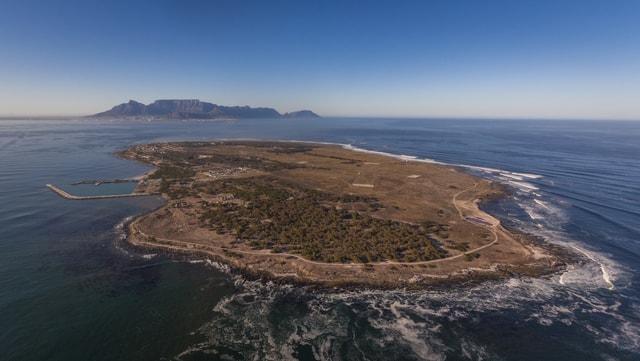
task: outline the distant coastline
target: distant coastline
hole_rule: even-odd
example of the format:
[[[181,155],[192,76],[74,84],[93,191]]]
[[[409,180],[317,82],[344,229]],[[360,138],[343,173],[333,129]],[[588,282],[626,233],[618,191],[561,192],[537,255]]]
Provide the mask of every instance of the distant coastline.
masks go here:
[[[272,108],[261,107],[255,108],[247,106],[229,106],[219,105],[207,102],[203,102],[197,99],[168,99],[164,100],[157,100],[147,105],[138,102],[134,100],[114,106],[112,109],[89,116],[91,118],[135,119],[152,120],[172,119],[175,120],[198,119],[207,120],[224,120],[247,119],[262,118],[266,119],[283,118],[319,118],[320,116],[309,110],[300,110],[283,114]]]

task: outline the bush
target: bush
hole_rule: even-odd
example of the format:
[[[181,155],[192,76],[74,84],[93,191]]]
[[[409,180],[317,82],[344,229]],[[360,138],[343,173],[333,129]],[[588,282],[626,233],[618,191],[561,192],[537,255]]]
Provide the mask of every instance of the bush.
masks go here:
[[[470,253],[466,253],[464,257],[465,261],[470,262],[480,257],[481,256],[477,253],[474,252]]]

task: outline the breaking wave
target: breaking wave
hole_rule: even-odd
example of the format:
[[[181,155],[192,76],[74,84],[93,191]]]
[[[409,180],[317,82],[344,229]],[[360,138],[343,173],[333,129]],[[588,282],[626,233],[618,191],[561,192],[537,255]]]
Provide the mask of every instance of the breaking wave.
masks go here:
[[[567,348],[582,333],[597,341],[595,347],[605,354],[614,355],[640,351],[640,325],[636,321],[640,316],[640,310],[636,303],[610,292],[600,294],[563,286],[556,277],[550,279],[517,279],[488,283],[476,287],[441,291],[410,292],[398,291],[375,291],[319,293],[306,289],[237,280],[239,291],[218,303],[213,310],[213,318],[197,331],[206,340],[177,355],[176,360],[191,360],[203,355],[215,355],[217,359],[242,360],[440,360],[494,360],[515,350],[494,349],[476,335],[473,329],[494,330],[488,337],[502,337],[515,342],[549,332],[557,333]],[[505,325],[517,329],[526,326],[531,335],[503,334]],[[634,320],[621,316],[620,309],[634,307]]]

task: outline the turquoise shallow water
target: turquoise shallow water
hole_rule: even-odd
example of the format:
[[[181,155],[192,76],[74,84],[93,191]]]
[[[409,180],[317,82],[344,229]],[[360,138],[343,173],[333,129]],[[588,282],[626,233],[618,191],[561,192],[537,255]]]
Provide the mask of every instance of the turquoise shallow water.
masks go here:
[[[250,120],[234,122],[26,121],[0,121],[0,326],[0,347],[6,360],[172,360],[264,359],[347,360],[633,360],[640,357],[640,296],[638,290],[640,255],[640,123],[627,122],[357,119],[321,119],[317,120]],[[345,291],[318,293],[304,289],[245,281],[219,265],[130,247],[123,240],[125,222],[162,204],[162,200],[152,197],[83,201],[66,201],[43,186],[51,182],[73,193],[107,191],[104,187],[70,185],[81,180],[130,178],[150,170],[147,166],[118,158],[112,154],[133,144],[170,140],[207,140],[228,138],[313,140],[349,144],[355,147],[469,166],[468,171],[510,185],[514,195],[488,208],[503,221],[582,253],[584,262],[570,267],[566,273],[542,279],[519,278],[460,289],[417,292]]]

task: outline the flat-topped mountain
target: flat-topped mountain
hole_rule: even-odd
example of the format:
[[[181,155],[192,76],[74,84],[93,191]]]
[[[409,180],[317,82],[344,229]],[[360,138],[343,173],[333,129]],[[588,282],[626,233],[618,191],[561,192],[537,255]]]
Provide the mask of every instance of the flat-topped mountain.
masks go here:
[[[317,114],[309,110],[305,110],[282,114],[272,108],[261,107],[255,108],[247,106],[224,106],[206,102],[195,99],[169,99],[167,100],[157,100],[152,103],[147,105],[131,100],[127,103],[120,104],[107,111],[92,115],[92,117],[143,117],[169,119],[231,119],[254,118],[312,118],[319,117]]]

